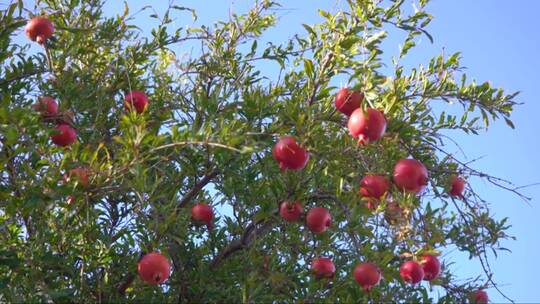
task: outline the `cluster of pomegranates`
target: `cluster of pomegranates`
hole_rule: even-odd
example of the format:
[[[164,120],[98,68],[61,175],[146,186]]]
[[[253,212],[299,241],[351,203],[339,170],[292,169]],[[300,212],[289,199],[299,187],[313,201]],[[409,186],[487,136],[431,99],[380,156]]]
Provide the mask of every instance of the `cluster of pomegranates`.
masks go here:
[[[25,33],[31,40],[43,45],[50,38],[51,38],[54,32],[54,26],[50,20],[43,16],[38,16],[31,19],[27,24],[25,28]],[[77,138],[76,131],[70,126],[68,122],[60,120],[55,128],[56,132],[50,137],[53,143],[59,146],[67,146],[73,144]],[[51,97],[45,96],[38,99],[38,102],[34,105],[34,109],[46,117],[50,117],[58,115],[58,103]]]
[[[335,97],[335,108],[349,117],[347,126],[351,135],[363,146],[378,140],[384,135],[386,128],[386,118],[380,110],[372,108],[362,109],[361,105],[364,98],[362,93],[342,88]],[[413,159],[401,159],[395,164],[392,181],[399,190],[415,193],[420,193],[428,183],[428,171],[420,161]],[[302,170],[309,161],[309,152],[291,136],[283,136],[274,146],[272,152],[274,158],[278,163],[280,170]],[[436,256],[426,254],[418,261],[405,261],[400,268],[400,276],[406,283],[415,284],[423,280],[432,281],[440,274],[440,264]],[[138,263],[138,272],[141,279],[151,284],[160,284],[166,281],[170,275],[171,267],[168,258],[157,252],[152,252],[143,256]],[[368,198],[368,206],[375,207],[378,201],[387,194],[391,186],[390,180],[383,175],[367,175],[361,179],[359,192],[362,197]],[[41,16],[31,18],[24,30],[30,39],[43,45],[54,34],[54,26],[48,18]],[[368,262],[362,262],[355,267],[353,275],[358,284],[366,291],[377,285],[381,278],[381,272],[375,264]],[[331,226],[332,218],[328,209],[321,207],[313,207],[306,213],[305,222],[309,230],[316,234],[324,233]],[[54,144],[64,147],[73,144],[77,138],[76,131],[67,121],[59,120],[54,134],[50,137]],[[319,257],[312,260],[311,269],[316,278],[332,278],[337,270],[331,259],[326,257]],[[214,214],[212,206],[199,202],[190,209],[194,222],[207,224],[208,229],[212,229]],[[305,210],[299,201],[292,202],[284,201],[279,205],[279,214],[287,222],[299,221]],[[125,98],[124,103],[127,110],[142,114],[148,106],[148,98],[142,91],[131,91]],[[58,103],[51,96],[40,97],[33,107],[44,116],[55,116],[59,114]],[[74,177],[82,186],[87,187],[89,183],[89,170],[85,168],[74,168],[65,177],[66,181]],[[452,176],[450,194],[455,197],[462,197],[465,181],[457,176]],[[473,295],[473,300],[477,303],[487,303],[488,297],[484,291],[478,290]],[[399,204],[394,203],[394,208],[388,203],[388,208],[399,209]]]
[[[43,45],[54,35],[54,25],[46,16],[35,16],[27,24],[25,28],[25,33],[31,40]],[[76,142],[77,138],[76,130],[71,126],[70,122],[59,117],[56,121],[55,133],[51,135],[51,139],[54,144],[63,147],[68,146]],[[57,101],[48,95],[38,98],[37,103],[33,106],[35,110],[41,113],[45,118],[49,118],[59,116],[59,110]],[[148,104],[148,98],[143,92],[137,91],[133,91],[125,96],[125,106],[127,110],[133,110],[139,114],[144,112]]]
[[[57,101],[53,98],[48,96],[39,97],[33,108],[45,118],[50,118],[57,123],[55,128],[56,132],[51,135],[51,141],[55,144],[62,147],[68,146],[76,142],[77,136],[75,129],[71,126],[70,122],[63,119],[59,109]],[[142,257],[138,264],[138,273],[143,280],[153,284],[160,284],[166,281],[170,274],[170,265],[168,259],[156,252],[151,252]],[[38,16],[31,19],[27,24],[25,28],[26,35],[32,40],[44,45],[49,38],[51,38],[54,32],[54,26],[50,20],[43,16]],[[142,91],[132,91],[125,96],[124,104],[127,111],[134,111],[139,114],[143,113],[146,109],[148,105],[148,98]],[[84,187],[88,187],[90,182],[90,170],[85,167],[78,167],[69,170],[63,177],[63,182],[69,182],[73,180],[77,183]],[[192,217],[195,221],[205,223],[210,230],[212,227],[213,212],[212,207],[205,204],[199,203],[192,208]],[[67,200],[67,204],[71,204],[75,198],[70,195]]]
[[[374,209],[378,203],[390,190],[393,183],[399,190],[411,193],[418,194],[424,190],[428,183],[429,172],[422,162],[415,159],[406,158],[396,162],[392,176],[392,182],[383,174],[372,174],[364,176],[360,181],[359,194],[368,201],[368,207]],[[351,135],[358,140],[359,145],[366,145],[382,138],[386,129],[386,119],[381,111],[373,108],[361,109],[363,94],[343,88],[337,94],[335,98],[335,108],[349,117],[347,126]],[[306,166],[309,160],[309,152],[291,136],[282,136],[273,148],[272,153],[273,157],[278,163],[280,170],[301,170]],[[436,256],[430,255],[424,255],[417,261],[410,260],[403,263],[400,268],[400,275],[404,282],[415,285],[423,280],[431,281],[438,277],[440,270],[440,263]],[[355,267],[353,275],[358,284],[365,290],[369,290],[380,282],[381,274],[379,269],[375,264],[368,262],[362,262]],[[315,234],[326,232],[332,221],[331,213],[324,207],[313,207],[306,213],[305,220],[306,226]],[[303,205],[298,201],[285,201],[280,204],[279,212],[281,217],[288,222],[299,221],[304,213]],[[335,274],[336,268],[331,259],[327,257],[320,257],[313,260],[311,266],[312,271],[317,278],[331,278]],[[448,192],[451,196],[462,197],[465,181],[456,175],[451,177],[451,186]],[[401,215],[401,209],[398,203],[391,201],[387,206],[386,216],[390,223]],[[475,302],[482,303],[481,295]],[[482,290],[474,294],[486,294]]]
[[[305,217],[306,226],[307,226],[309,230],[316,234],[320,234],[326,231],[330,226],[332,222],[332,218],[330,213],[327,208],[321,207],[312,207],[307,213]],[[299,221],[303,214],[303,208],[302,204],[298,201],[290,202],[284,201],[280,204],[279,211],[280,215],[285,221],[290,222]]]
[[[416,284],[422,281],[422,280],[431,281],[437,278],[440,272],[440,263],[436,256],[430,255],[424,255],[418,262],[414,261],[407,261],[402,264],[400,268],[400,275],[404,282],[411,284]],[[381,278],[381,273],[379,269],[375,264],[368,262],[364,262],[358,264],[355,268],[353,274],[354,277],[357,282],[364,290],[369,291],[370,289],[378,284]]]
[[[52,97],[47,96],[39,97],[37,102],[33,106],[33,108],[40,113],[45,118],[57,117],[56,122],[55,133],[51,135],[51,141],[58,146],[65,147],[71,145],[76,142],[77,138],[76,130],[71,126],[69,121],[62,118],[64,116],[59,115],[58,104]],[[148,103],[148,98],[143,92],[137,91],[132,91],[125,97],[125,108],[129,111],[133,110],[137,113],[143,113],[147,107]]]

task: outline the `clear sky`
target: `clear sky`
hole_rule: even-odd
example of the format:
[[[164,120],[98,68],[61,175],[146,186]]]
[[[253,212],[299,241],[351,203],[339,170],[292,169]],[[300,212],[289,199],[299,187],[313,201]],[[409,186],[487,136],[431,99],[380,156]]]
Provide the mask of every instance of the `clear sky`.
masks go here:
[[[427,10],[436,17],[428,29],[435,39],[434,45],[424,38],[419,49],[410,52],[408,62],[416,65],[427,62],[428,58],[439,53],[444,48],[447,53],[462,51],[462,63],[468,68],[467,73],[480,81],[489,80],[496,87],[500,86],[510,91],[522,91],[517,99],[525,104],[517,108],[513,116],[517,130],[509,129],[502,121],[493,125],[488,132],[476,136],[452,135],[467,154],[466,161],[484,156],[473,164],[475,168],[514,181],[518,186],[540,181],[540,161],[538,155],[540,148],[540,129],[535,115],[540,113],[539,93],[540,83],[537,75],[540,70],[540,17],[540,0],[509,1],[505,0],[433,0]],[[478,180],[471,180],[472,185],[490,204],[497,217],[510,217],[511,234],[517,237],[517,241],[508,241],[504,245],[514,253],[501,253],[498,258],[491,260],[495,280],[503,285],[502,289],[516,302],[540,302],[540,293],[538,289],[538,275],[540,268],[537,258],[540,247],[540,222],[537,218],[539,213],[540,187],[524,189],[524,193],[534,198],[529,206],[515,196]],[[285,9],[279,13],[281,20],[279,27],[269,32],[264,38],[277,43],[297,32],[303,33],[302,23],[310,24],[320,21],[316,8],[331,9],[344,4],[345,0],[289,0],[281,1]],[[246,0],[195,0],[185,1],[177,0],[177,4],[197,9],[199,17],[197,24],[210,23],[220,18],[227,18],[230,11],[242,12],[254,2]],[[456,263],[451,267],[463,278],[472,277],[482,272],[477,262],[470,262],[460,255],[452,254],[451,258]],[[129,0],[132,12],[146,4],[152,4],[160,12],[168,1]],[[120,12],[123,8],[123,1],[109,0],[109,12]],[[187,13],[180,16],[177,25],[182,26],[193,24]],[[488,292],[492,301],[497,303],[505,300],[491,288]],[[398,44],[385,44],[388,51],[397,52]],[[450,152],[459,152],[456,147],[446,147]],[[148,14],[140,14],[141,25]]]

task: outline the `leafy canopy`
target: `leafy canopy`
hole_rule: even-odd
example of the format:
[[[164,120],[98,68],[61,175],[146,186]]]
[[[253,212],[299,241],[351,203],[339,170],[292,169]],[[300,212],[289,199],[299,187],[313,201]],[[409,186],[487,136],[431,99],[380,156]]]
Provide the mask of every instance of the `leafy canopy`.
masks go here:
[[[409,1],[348,0],[343,10],[333,12],[319,11],[322,21],[284,42],[259,43],[265,31],[277,25],[280,5],[272,0],[257,1],[251,10],[214,24],[185,28],[176,26],[175,20],[196,19],[196,11],[171,4],[165,14],[157,15],[148,7],[133,14],[126,3],[124,12],[104,12],[104,0],[39,0],[34,7],[18,0],[0,9],[0,300],[10,302],[69,301],[108,302],[285,302],[393,302],[463,302],[473,290],[494,286],[486,254],[501,250],[500,241],[506,238],[507,222],[491,216],[486,203],[468,186],[463,201],[447,195],[451,175],[485,179],[498,186],[504,182],[468,166],[444,150],[447,130],[460,130],[473,136],[501,117],[513,128],[510,118],[516,95],[469,79],[462,73],[459,53],[438,56],[412,69],[401,65],[420,39],[433,39],[425,29],[433,18],[425,9],[428,0],[420,0],[412,13]],[[370,210],[358,194],[358,181],[369,172],[390,176],[397,159],[412,157],[424,163],[430,174],[429,190],[418,196],[392,189],[375,210]],[[399,276],[399,264],[427,253],[436,254],[456,248],[481,261],[486,273],[471,281],[462,281],[448,270],[449,261],[444,260],[443,274],[430,284],[440,293],[431,293],[429,284],[406,285]],[[389,123],[384,138],[367,146],[358,146],[346,129],[346,118],[334,109],[334,96],[340,82],[366,95],[362,106],[382,109]],[[300,200],[306,210],[317,205],[331,210],[333,224],[324,234],[314,235],[301,223],[287,223],[278,216],[278,204],[285,200]],[[309,150],[310,160],[303,170],[281,172],[270,151],[279,137],[290,134]],[[174,264],[170,279],[160,287],[149,285],[136,276],[138,259],[152,250],[162,252]],[[54,35],[42,48],[24,37],[23,25],[34,15],[46,15],[55,26]],[[362,261],[374,262],[384,274],[381,283],[367,294],[352,279],[353,266]],[[212,231],[191,221],[190,208],[200,200],[211,204],[218,215]],[[77,131],[78,141],[65,149],[50,142],[57,120],[68,120]],[[331,257],[338,271],[332,280],[316,280],[310,273],[309,265],[315,256]],[[143,91],[151,100],[143,115],[125,111],[123,99],[132,90]],[[44,117],[30,107],[41,96],[51,96],[59,102],[59,117]],[[392,34],[406,35],[398,54],[387,55],[380,44]],[[403,209],[403,217],[396,221],[385,220],[385,210],[391,198]],[[85,168],[90,172],[88,185],[64,176],[73,168]],[[142,34],[145,25],[137,20],[144,13],[158,22],[147,37]],[[30,45],[40,47],[35,53]]]

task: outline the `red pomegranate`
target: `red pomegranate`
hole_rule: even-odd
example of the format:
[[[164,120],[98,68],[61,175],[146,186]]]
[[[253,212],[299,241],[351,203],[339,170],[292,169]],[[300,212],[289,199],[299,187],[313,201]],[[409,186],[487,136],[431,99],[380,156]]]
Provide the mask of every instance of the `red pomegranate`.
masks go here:
[[[421,281],[424,277],[424,272],[422,267],[417,262],[413,261],[406,261],[401,265],[400,270],[400,275],[404,281],[410,284],[415,284]]]
[[[381,273],[377,266],[373,264],[368,262],[363,262],[365,263],[360,263],[355,267],[353,275],[358,284],[366,291],[369,291],[370,289],[378,284],[381,278]]]
[[[403,219],[403,211],[402,209],[397,202],[391,201],[387,203],[384,214],[384,217],[387,222],[391,224],[395,224]]]
[[[76,132],[70,125],[66,124],[60,124],[54,129],[57,131],[56,133],[51,135],[51,139],[54,144],[64,147],[73,144],[76,140]]]
[[[139,114],[143,113],[146,109],[149,101],[148,98],[143,92],[139,91],[131,91],[125,98],[124,102],[125,106],[128,111],[132,109],[132,108]]]
[[[43,96],[43,97],[38,98],[38,100],[33,106],[34,109],[42,114],[47,115],[54,115],[58,114],[58,105],[56,101],[51,97],[47,96]]]
[[[274,145],[272,152],[274,158],[279,164],[280,170],[284,171],[284,170],[288,169],[295,170],[299,170],[303,169],[306,165],[309,159],[309,154],[306,149],[298,145],[294,137],[290,136],[284,136]]]
[[[170,275],[170,270],[171,268],[168,259],[159,253],[155,252],[145,254],[138,264],[138,272],[142,280],[154,285],[161,284],[167,280]]]
[[[279,211],[281,216],[285,221],[290,222],[298,221],[300,218],[303,212],[303,207],[301,203],[297,201],[293,202],[292,202],[285,201],[280,204],[280,208]]]
[[[38,44],[43,44],[53,35],[54,31],[54,27],[52,23],[48,18],[42,16],[38,16],[31,19],[27,24],[25,28],[25,32],[28,37],[33,41],[40,43]]]
[[[440,263],[437,257],[432,255],[425,255],[420,262],[421,267],[422,266],[424,273],[424,280],[431,281],[435,279],[439,276],[440,270],[441,268]]]
[[[88,168],[84,167],[77,167],[79,168],[74,168],[69,170],[68,174],[68,178],[70,179],[72,178],[76,178],[77,182],[84,187],[86,187],[89,185],[89,181],[90,171]]]
[[[69,205],[70,205],[75,201],[75,197],[70,195],[69,195],[66,200],[66,204]]]
[[[481,290],[476,290],[478,291],[473,292],[471,296],[471,299],[472,303],[479,304],[487,304],[489,299],[487,294],[485,291]]]
[[[369,175],[362,178],[360,182],[360,189],[359,191],[361,196],[370,198],[379,199],[388,191],[390,187],[390,183],[388,179],[381,175]]]
[[[310,209],[307,213],[306,218],[306,224],[310,230],[314,233],[319,234],[325,232],[331,224],[332,220],[331,215],[327,209],[322,207],[315,207]]]
[[[312,262],[311,267],[311,269],[316,278],[332,278],[334,275],[336,270],[335,266],[330,258],[320,257],[319,258],[315,258]]]
[[[358,138],[358,144],[368,144],[377,140],[381,138],[385,132],[386,126],[386,120],[383,114],[379,111],[373,108],[369,108],[364,111],[363,109],[359,108],[354,111],[351,115],[348,122],[348,128],[350,133],[353,137]]]
[[[393,175],[394,183],[401,189],[409,192],[418,193],[422,191],[428,183],[428,172],[426,168],[420,161],[413,159],[401,159],[395,164]]]
[[[364,97],[362,93],[355,91],[350,92],[347,88],[343,88],[336,94],[335,101],[335,106],[339,111],[348,116],[350,116],[353,112],[355,110],[359,108]]]
[[[195,205],[191,208],[192,219],[196,221],[204,223],[207,225],[208,229],[212,229],[213,226],[212,222],[214,217],[213,208],[210,206],[204,203],[199,203]]]
[[[453,197],[455,197],[462,198],[465,185],[465,180],[460,177],[453,175],[451,178],[451,187],[449,191],[449,194]]]

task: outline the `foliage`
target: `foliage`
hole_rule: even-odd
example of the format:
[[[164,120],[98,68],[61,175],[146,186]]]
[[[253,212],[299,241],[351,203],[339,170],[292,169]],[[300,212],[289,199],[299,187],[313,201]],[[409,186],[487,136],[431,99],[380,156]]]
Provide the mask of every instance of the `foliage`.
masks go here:
[[[507,238],[508,220],[492,218],[486,203],[469,188],[463,201],[445,195],[451,174],[485,178],[496,184],[501,181],[471,168],[443,151],[449,128],[476,134],[500,117],[509,123],[516,95],[467,79],[461,70],[460,54],[440,55],[425,64],[408,70],[400,63],[414,48],[419,36],[431,38],[425,28],[433,18],[425,9],[428,0],[421,0],[416,11],[408,14],[404,8],[408,1],[348,0],[346,11],[320,12],[322,23],[304,26],[306,31],[281,44],[258,45],[264,32],[277,24],[278,3],[267,0],[257,2],[251,10],[210,26],[176,28],[173,18],[197,18],[193,9],[171,5],[164,15],[150,14],[159,23],[146,37],[137,18],[151,10],[131,14],[126,3],[125,11],[114,15],[104,13],[103,0],[39,0],[33,8],[18,0],[0,10],[0,300],[10,302],[70,301],[107,302],[285,302],[391,302],[464,302],[470,291],[495,284],[487,264],[484,279],[461,281],[447,269],[432,285],[444,292],[436,299],[427,284],[406,286],[399,277],[399,265],[408,257],[455,247],[486,264],[488,252],[501,250],[500,241]],[[384,221],[385,200],[372,212],[358,196],[358,182],[367,172],[390,175],[396,160],[409,156],[422,161],[430,171],[430,188],[419,197],[392,189],[392,196],[404,210],[405,219],[395,224]],[[344,79],[349,86],[366,94],[364,104],[383,110],[389,122],[385,138],[368,146],[358,146],[345,127],[347,122],[333,106],[336,79]],[[49,143],[55,125],[30,108],[38,96],[51,96],[58,100],[62,113],[73,112],[79,142],[66,149]],[[302,225],[283,222],[277,212],[280,201],[298,199],[308,208],[318,205],[332,210],[332,229],[321,235],[312,234]],[[270,150],[281,135],[293,135],[308,147],[311,157],[305,170],[280,172]],[[160,251],[172,260],[174,268],[170,279],[160,287],[151,286],[136,278],[136,265],[143,252]],[[29,16],[47,14],[56,27],[55,35],[39,52],[30,52],[30,41],[18,42]],[[361,290],[352,277],[352,270],[359,261],[374,261],[383,271],[383,280],[370,294]],[[220,217],[211,231],[191,223],[189,208],[199,200],[212,203]],[[338,270],[333,280],[316,280],[309,274],[309,262],[316,256],[331,256]],[[125,112],[122,98],[134,89],[145,91],[151,101],[144,115]],[[389,62],[380,44],[396,30],[406,34],[399,54]],[[76,167],[90,167],[90,185],[86,187],[73,180],[62,182],[62,175]],[[193,49],[190,57],[175,50],[181,44]]]

